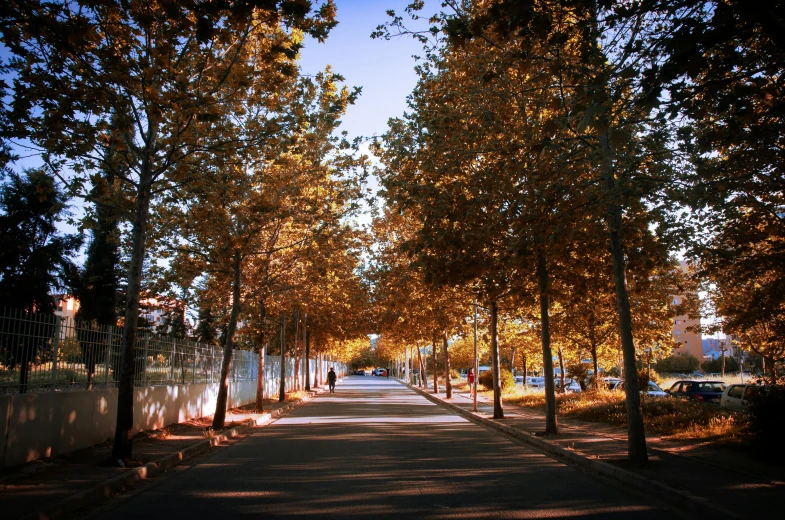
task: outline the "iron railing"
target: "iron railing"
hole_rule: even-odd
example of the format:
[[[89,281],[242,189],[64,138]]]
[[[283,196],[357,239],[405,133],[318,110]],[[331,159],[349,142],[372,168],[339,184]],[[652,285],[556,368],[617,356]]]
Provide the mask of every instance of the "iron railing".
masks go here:
[[[53,391],[116,387],[120,368],[122,329],[114,326],[105,326],[58,316],[27,312],[16,309],[1,309],[0,314],[0,394]],[[220,347],[140,331],[137,335],[135,354],[135,386],[141,386],[217,382],[224,353]],[[257,376],[257,356],[254,352],[234,350],[230,380],[236,381],[255,380]]]

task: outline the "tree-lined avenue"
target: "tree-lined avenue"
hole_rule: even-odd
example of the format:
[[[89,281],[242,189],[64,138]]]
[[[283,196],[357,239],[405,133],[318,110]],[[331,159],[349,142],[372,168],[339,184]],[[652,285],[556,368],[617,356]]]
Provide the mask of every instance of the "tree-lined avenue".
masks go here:
[[[336,394],[325,394],[272,424],[257,430],[246,439],[200,460],[185,471],[165,478],[157,485],[100,513],[99,518],[236,518],[252,516],[258,518],[553,518],[582,517],[664,519],[671,514],[613,487],[594,476],[564,464],[474,424],[434,404],[391,379],[354,376],[338,383]]]

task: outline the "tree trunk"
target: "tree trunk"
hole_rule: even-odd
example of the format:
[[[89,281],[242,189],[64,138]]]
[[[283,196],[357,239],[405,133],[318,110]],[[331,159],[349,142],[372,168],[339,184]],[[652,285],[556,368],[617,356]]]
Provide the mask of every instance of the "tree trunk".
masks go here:
[[[257,379],[256,400],[256,412],[262,412],[264,408],[265,372],[265,368],[264,364],[265,360],[266,352],[265,353],[266,345],[264,342],[264,332],[262,332],[259,341],[259,362]],[[266,307],[263,298],[260,301],[260,330],[264,330],[263,324],[266,317]]]
[[[597,355],[597,344],[595,326],[594,320],[592,320],[590,324],[590,343],[591,353],[593,368],[593,374],[592,378],[593,382],[593,386],[595,389],[599,388],[599,371]]]
[[[214,430],[220,429],[224,427],[228,396],[228,379],[231,368],[234,340],[240,308],[241,282],[241,257],[239,252],[236,252],[233,259],[233,280],[232,305],[223,355],[218,392],[215,411],[212,426]]]
[[[152,191],[153,177],[152,166],[149,162],[153,159],[149,157],[143,160],[137,192],[135,214],[132,230],[132,247],[127,282],[127,290],[119,376],[116,424],[112,456],[116,460],[128,460],[132,454],[133,416],[136,342],[138,325],[141,278],[145,253],[145,242]]]
[[[264,399],[265,367],[265,363],[266,345],[259,347],[257,384],[256,401],[255,411],[260,413],[264,411]]]
[[[626,375],[625,383],[628,432],[628,455],[630,464],[634,467],[643,466],[648,460],[640,397],[640,391],[636,367],[636,356],[632,331],[632,322],[628,291],[626,281],[626,266],[622,233],[623,223],[623,210],[618,200],[619,196],[613,169],[612,152],[609,141],[608,131],[600,135],[600,146],[603,153],[602,173],[606,195],[610,201],[607,208],[607,217],[617,302],[624,371]]]
[[[560,389],[560,393],[565,393],[565,375],[564,371],[563,352],[561,347],[558,347],[557,352],[559,362],[560,374],[560,383],[561,387]]]
[[[513,374],[514,376],[515,370],[515,359],[517,351],[517,347],[512,345],[511,349],[510,364],[510,370]]]
[[[494,299],[491,303],[491,348],[492,360],[494,405],[493,403],[494,412],[493,419],[504,419],[504,414],[502,400],[502,395],[500,371],[501,370],[498,340],[498,308],[497,303]]]
[[[451,400],[452,396],[452,386],[450,377],[451,367],[448,346],[448,338],[446,333],[442,333],[442,338],[444,357],[445,380],[446,392],[446,398]]]
[[[527,355],[523,354],[522,358],[523,370],[523,382],[524,388],[527,388],[528,369],[527,360]]]
[[[310,374],[310,336],[307,329],[307,314],[305,314],[304,319],[303,333],[304,337],[305,351],[305,391],[311,391]]]
[[[285,334],[285,313],[281,311],[280,324],[280,346],[281,350],[280,355],[280,366],[279,397],[279,402],[285,402],[286,392],[286,360],[285,355],[286,351]]]
[[[321,371],[322,367],[321,362],[321,353],[317,353],[316,358],[316,368],[315,379],[316,387],[320,387],[323,383],[322,382]]]
[[[301,388],[300,381],[301,376],[300,363],[300,350],[301,346],[299,333],[300,329],[299,310],[295,310],[294,315],[295,326],[294,341],[294,385],[293,390],[298,392]]]
[[[427,381],[425,369],[421,351],[419,346],[417,346],[418,361],[419,371],[419,379],[418,377],[419,382],[418,386],[423,387],[427,390],[428,389],[427,385]]]
[[[543,374],[545,387],[546,407],[546,422],[545,435],[554,435],[558,433],[558,424],[556,412],[556,404],[554,390],[554,380],[549,317],[549,281],[545,253],[540,250],[537,255],[537,273],[540,298],[541,332],[541,337],[543,357]]]
[[[432,340],[433,364],[434,373],[433,376],[433,387],[434,393],[438,393],[438,377],[437,356],[437,352],[436,341],[434,337]]]

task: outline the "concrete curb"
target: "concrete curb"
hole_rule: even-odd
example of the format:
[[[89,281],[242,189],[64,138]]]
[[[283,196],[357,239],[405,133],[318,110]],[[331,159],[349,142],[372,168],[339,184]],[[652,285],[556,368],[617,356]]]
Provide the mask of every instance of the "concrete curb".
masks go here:
[[[429,393],[404,381],[399,381],[435,404],[452,410],[476,424],[489,427],[533,446],[557,459],[562,459],[615,479],[622,483],[624,487],[629,487],[666,501],[679,508],[695,513],[700,513],[715,518],[733,520],[741,520],[742,518],[714,505],[705,499],[671,487],[663,483],[588,456],[574,450],[564,448],[545,439],[501,423],[493,419],[481,416]]]
[[[131,486],[142,480],[156,476],[189,459],[207,452],[211,448],[238,436],[253,427],[266,425],[288,412],[306,403],[325,391],[322,387],[315,390],[311,390],[309,395],[263,415],[256,419],[249,419],[223,433],[197,442],[174,453],[140,467],[134,468],[85,490],[64,499],[56,504],[41,511],[24,516],[22,520],[53,520],[87,507]]]

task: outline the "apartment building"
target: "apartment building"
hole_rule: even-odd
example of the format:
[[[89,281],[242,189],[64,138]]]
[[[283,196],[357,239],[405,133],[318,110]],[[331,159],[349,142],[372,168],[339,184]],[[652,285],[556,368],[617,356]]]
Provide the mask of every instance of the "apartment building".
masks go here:
[[[686,356],[691,355],[701,361],[704,359],[702,338],[699,331],[700,323],[700,318],[691,318],[687,315],[680,315],[674,317],[672,332],[673,339],[678,345],[673,354],[677,356]],[[684,298],[694,295],[674,295],[673,302],[676,305],[683,303]],[[686,272],[688,268],[687,263],[682,261],[680,264],[681,269]],[[694,330],[687,330],[692,328]]]

